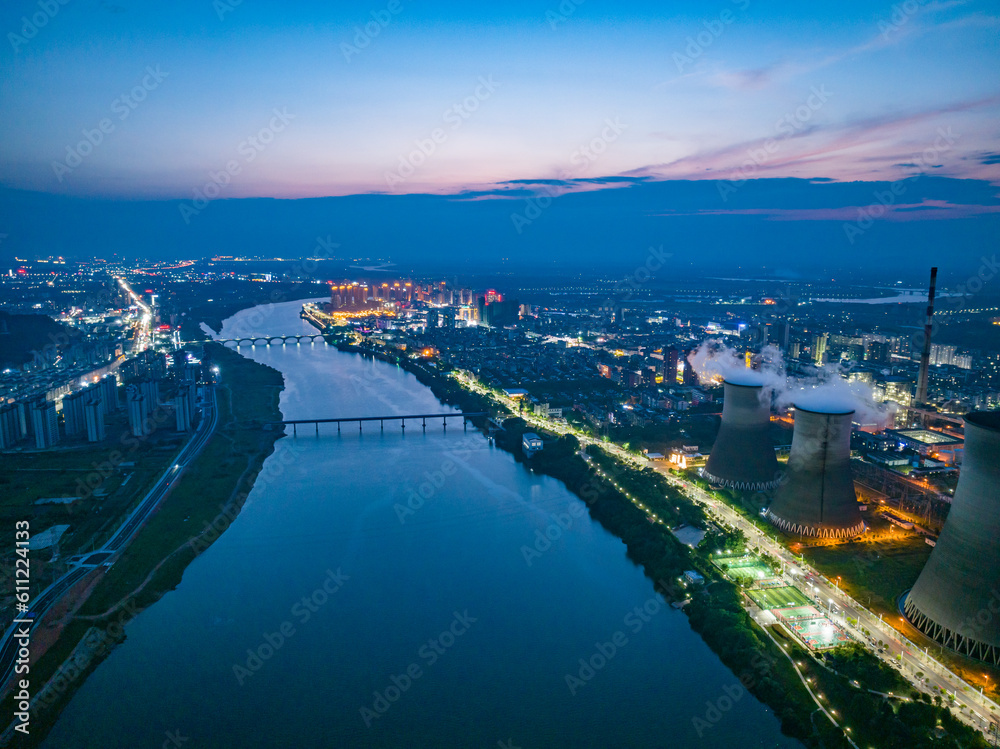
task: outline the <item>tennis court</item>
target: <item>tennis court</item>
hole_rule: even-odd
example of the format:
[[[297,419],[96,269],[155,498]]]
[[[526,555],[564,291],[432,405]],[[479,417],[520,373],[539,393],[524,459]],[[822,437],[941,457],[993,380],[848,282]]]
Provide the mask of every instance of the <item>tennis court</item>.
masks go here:
[[[772,613],[780,620],[784,622],[793,622],[801,620],[819,618],[824,615],[814,606],[808,605],[774,610]]]
[[[776,588],[755,589],[748,592],[749,597],[761,608],[766,610],[783,609],[804,606],[809,606],[813,602],[796,588],[791,586],[784,586]]]
[[[754,581],[773,577],[774,574],[769,567],[761,562],[755,555],[733,555],[731,556],[721,556],[714,558],[715,564],[733,579],[740,581]]]

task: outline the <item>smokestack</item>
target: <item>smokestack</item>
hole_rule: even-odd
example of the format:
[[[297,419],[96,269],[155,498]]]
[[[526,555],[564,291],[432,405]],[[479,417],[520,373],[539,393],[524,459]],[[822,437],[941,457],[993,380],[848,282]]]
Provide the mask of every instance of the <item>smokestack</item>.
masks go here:
[[[914,626],[944,646],[976,659],[1000,665],[1000,556],[1000,497],[996,487],[1000,485],[1000,412],[977,411],[966,415],[964,461],[949,515],[936,545],[914,586],[906,597],[904,611]]]
[[[926,404],[928,393],[928,374],[931,350],[931,343],[936,285],[937,267],[932,267],[931,271],[924,333],[924,337],[916,395],[916,400],[919,405]]]
[[[746,384],[725,380],[724,385],[724,402],[720,430],[702,475],[712,482],[734,489],[756,491],[776,487],[780,480],[779,467],[769,435],[770,411],[770,390],[765,391],[762,385]]]
[[[865,529],[856,497],[850,467],[850,437],[853,411],[829,412],[808,410],[795,406],[793,438],[787,472],[767,512],[768,520],[782,530],[797,535],[822,538],[849,538],[863,533]]]

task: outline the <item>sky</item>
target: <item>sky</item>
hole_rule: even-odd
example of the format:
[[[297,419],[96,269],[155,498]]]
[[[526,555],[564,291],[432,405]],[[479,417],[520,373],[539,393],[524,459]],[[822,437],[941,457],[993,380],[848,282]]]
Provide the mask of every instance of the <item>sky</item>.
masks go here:
[[[627,2],[556,0],[471,3],[394,0],[286,3],[215,0],[152,3],[127,0],[14,0],[0,11],[0,182],[8,214],[22,192],[91,200],[106,208],[119,201],[187,201],[186,227],[203,201],[382,195],[383,207],[412,205],[392,198],[429,194],[463,202],[494,201],[519,204],[508,213],[527,210],[528,197],[559,201],[569,193],[598,192],[597,209],[617,205],[616,191],[667,198],[642,214],[642,222],[700,216],[706,224],[730,217],[756,218],[770,226],[801,221],[843,224],[879,201],[879,191],[898,189],[878,220],[896,224],[948,219],[979,230],[979,242],[995,237],[1000,148],[1000,3],[953,0],[815,3],[754,0]],[[846,203],[824,187],[829,183],[870,183]],[[6,232],[13,240],[58,246],[51,235]],[[934,190],[911,187],[941,177]],[[662,190],[660,182],[692,188]],[[510,221],[518,238],[526,229]]]

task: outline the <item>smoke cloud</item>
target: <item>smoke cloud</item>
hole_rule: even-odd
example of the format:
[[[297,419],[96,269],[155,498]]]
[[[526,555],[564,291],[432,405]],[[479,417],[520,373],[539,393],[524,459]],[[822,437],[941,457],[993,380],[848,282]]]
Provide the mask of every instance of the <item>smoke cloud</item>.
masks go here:
[[[861,425],[885,428],[896,409],[894,404],[876,404],[871,386],[858,381],[848,382],[838,364],[818,368],[814,374],[804,377],[789,377],[781,351],[773,346],[766,346],[755,360],[756,369],[746,368],[744,357],[718,339],[709,339],[688,355],[688,361],[703,384],[714,383],[722,379],[735,384],[748,385],[761,385],[773,391],[775,406],[779,409],[787,409],[795,406],[812,411],[835,413],[855,412],[853,420]]]

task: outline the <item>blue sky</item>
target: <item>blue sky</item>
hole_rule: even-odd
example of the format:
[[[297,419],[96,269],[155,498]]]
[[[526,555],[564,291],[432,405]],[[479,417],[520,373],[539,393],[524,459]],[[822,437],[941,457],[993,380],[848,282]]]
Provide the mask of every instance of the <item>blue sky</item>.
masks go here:
[[[442,221],[460,225],[485,258],[559,256],[558,237],[583,255],[598,257],[616,237],[634,249],[647,243],[707,241],[704,258],[723,257],[734,232],[753,235],[755,251],[808,241],[832,258],[856,248],[898,259],[908,250],[932,261],[942,245],[971,258],[995,245],[1000,216],[1000,2],[949,0],[817,3],[746,0],[689,3],[546,0],[481,4],[394,1],[284,3],[224,0],[151,3],[128,0],[15,0],[0,12],[0,231],[1,253],[214,252],[227,234],[260,252],[271,252],[289,226],[260,226],[252,219],[296,221],[323,235],[342,226],[353,242],[348,254],[377,255],[407,251],[414,257],[461,250]],[[289,212],[279,202],[252,202],[253,210],[229,205],[250,198],[330,198]],[[80,217],[75,228],[53,225],[61,209]],[[535,200],[557,205],[525,226]],[[129,237],[103,228],[102,219],[136,227]],[[408,238],[410,226],[421,226],[424,236]]]
[[[921,169],[955,177],[1000,179],[996,156],[1000,105],[1000,9],[996,3],[947,1],[901,4],[764,2],[753,0],[700,3],[520,2],[500,4],[405,2],[343,3],[182,2],[149,4],[122,0],[53,0],[51,17],[37,3],[13,2],[0,13],[0,27],[8,38],[0,53],[0,157],[4,186],[49,192],[114,197],[185,197],[233,158],[244,166],[227,187],[226,196],[312,196],[372,192],[452,192],[520,179],[573,178],[627,174],[686,179],[796,176],[839,179],[891,179]],[[105,117],[115,128],[61,180],[55,166]],[[275,108],[295,118],[246,164],[239,146],[270,123]],[[122,120],[118,97],[141,85],[148,67],[167,74]],[[957,142],[918,167],[907,166],[949,126]],[[374,15],[390,19],[362,49],[355,36]],[[23,16],[48,16],[34,38],[19,42]],[[622,133],[601,145],[607,119],[620,122]],[[777,148],[739,172],[769,138]],[[602,151],[579,153],[591,143]]]

